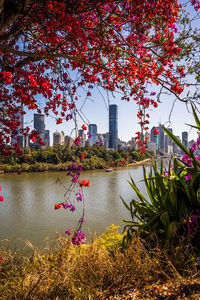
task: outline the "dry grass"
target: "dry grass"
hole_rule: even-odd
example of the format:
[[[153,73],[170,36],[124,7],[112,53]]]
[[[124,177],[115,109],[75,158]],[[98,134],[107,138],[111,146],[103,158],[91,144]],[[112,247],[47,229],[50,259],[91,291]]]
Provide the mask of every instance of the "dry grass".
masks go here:
[[[2,249],[0,253],[4,260],[0,267],[0,299],[114,299],[180,299],[184,299],[185,289],[190,296],[200,291],[197,287],[200,283],[199,268],[199,259],[193,256],[189,257],[184,252],[180,257],[180,248],[174,249],[170,252],[167,248],[163,250],[157,246],[150,250],[144,242],[137,235],[125,249],[121,249],[119,240],[113,239],[108,244],[108,235],[107,240],[100,238],[87,245],[81,246],[73,246],[70,242],[63,238],[59,237],[60,248],[45,254],[42,254],[35,250],[30,258],[23,255]],[[200,293],[198,298],[187,298],[190,299],[200,299]],[[191,288],[184,288],[190,284]],[[175,292],[178,297],[174,298]],[[112,247],[109,246],[113,243]]]

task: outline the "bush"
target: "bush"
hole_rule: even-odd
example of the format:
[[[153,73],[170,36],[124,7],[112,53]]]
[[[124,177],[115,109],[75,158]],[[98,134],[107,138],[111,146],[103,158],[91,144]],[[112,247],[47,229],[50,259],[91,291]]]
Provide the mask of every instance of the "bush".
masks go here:
[[[151,233],[155,233],[163,239],[169,240],[176,236],[180,240],[185,238],[189,241],[193,243],[196,247],[200,248],[200,239],[197,238],[200,232],[200,156],[198,159],[194,156],[195,148],[193,149],[187,150],[177,138],[167,129],[164,126],[163,128],[167,134],[185,154],[184,158],[180,161],[175,158],[173,159],[172,168],[171,167],[171,162],[169,162],[168,170],[164,170],[162,162],[159,172],[155,161],[148,176],[147,175],[145,167],[143,167],[143,174],[146,190],[148,194],[148,199],[143,195],[138,188],[132,177],[129,183],[139,199],[134,199],[128,204],[122,199],[123,203],[130,212],[131,216],[131,220],[125,220],[127,224],[124,229],[127,230],[127,236],[131,237],[134,232],[139,229],[145,234]],[[197,125],[197,127],[200,131],[200,122],[193,108],[193,112]],[[200,136],[196,145],[199,151],[200,140]]]
[[[24,172],[28,172],[30,167],[29,164],[25,163],[22,163],[21,166],[21,171]]]

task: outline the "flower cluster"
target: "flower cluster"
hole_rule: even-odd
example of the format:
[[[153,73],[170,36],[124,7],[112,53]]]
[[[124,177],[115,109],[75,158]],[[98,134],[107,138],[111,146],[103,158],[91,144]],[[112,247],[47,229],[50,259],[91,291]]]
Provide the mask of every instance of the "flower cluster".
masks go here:
[[[197,141],[194,143],[190,149],[191,152],[195,155],[196,149],[197,151],[199,150],[200,142],[200,137],[198,137]],[[193,163],[191,158],[186,154],[184,154],[183,158],[182,156],[182,161],[187,164],[191,167],[193,166]],[[185,179],[186,181],[191,179],[191,175],[189,174],[188,173],[185,177]],[[197,160],[200,162],[200,155],[197,155],[195,156]]]
[[[198,209],[196,209],[191,215],[188,219],[184,220],[184,223],[186,223],[186,226],[187,232],[191,239],[195,234],[196,234],[199,229],[200,221],[200,210]]]
[[[72,238],[72,243],[75,245],[85,244],[85,240],[86,238],[85,234],[84,234],[80,231],[76,231],[78,232],[75,232],[73,237]]]
[[[84,186],[85,187],[89,187],[90,185],[90,181],[82,180],[79,182],[80,187]]]

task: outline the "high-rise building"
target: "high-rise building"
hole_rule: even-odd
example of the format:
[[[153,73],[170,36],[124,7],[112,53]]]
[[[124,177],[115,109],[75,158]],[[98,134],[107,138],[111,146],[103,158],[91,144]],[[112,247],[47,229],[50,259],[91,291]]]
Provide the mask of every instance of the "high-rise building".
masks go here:
[[[165,138],[164,131],[161,124],[159,126],[158,144],[158,150],[160,153],[164,153],[165,151]]]
[[[182,153],[181,152],[180,148],[173,142],[173,153],[178,154]],[[181,141],[180,137],[178,136],[175,137],[180,141]]]
[[[188,132],[182,132],[182,143],[187,149],[188,147]]]
[[[42,114],[34,114],[34,126],[35,130],[39,133],[39,135],[42,141],[45,143],[45,130],[44,115]],[[40,146],[39,144],[38,146]]]
[[[14,135],[11,139],[11,143],[13,144],[16,143],[21,147],[19,148],[24,148],[25,146],[25,139],[24,135],[20,132],[24,127],[24,116],[25,115],[21,114],[21,111],[23,110],[23,106],[21,105],[18,112],[15,116],[16,119],[14,120],[17,121],[19,119],[20,124],[19,127],[17,127],[15,132],[13,132],[13,136]]]
[[[165,147],[165,151],[164,151],[167,155],[169,152],[169,148],[168,150],[169,143],[169,139],[168,135],[164,135],[164,139],[165,143],[164,145]]]
[[[45,147],[49,147],[50,145],[50,131],[49,130],[45,130]]]
[[[168,141],[169,139],[169,146],[172,146],[173,144],[173,142],[169,137]],[[173,133],[173,129],[172,128],[168,128],[168,130],[172,133]]]
[[[89,139],[89,145],[91,146],[95,144],[97,140],[97,125],[95,124],[89,124],[89,133],[91,136]]]
[[[109,105],[109,148],[117,150],[118,146],[118,106],[116,105]]]
[[[61,145],[64,145],[65,143],[65,135],[63,131],[61,131]]]
[[[61,133],[57,131],[53,133],[53,145],[56,145],[61,144]]]
[[[78,134],[81,139],[81,146],[85,147],[86,138],[86,134],[85,134],[83,129],[79,129],[81,130],[78,130]]]
[[[65,136],[65,143],[67,147],[72,147],[73,143],[73,139],[69,136]]]

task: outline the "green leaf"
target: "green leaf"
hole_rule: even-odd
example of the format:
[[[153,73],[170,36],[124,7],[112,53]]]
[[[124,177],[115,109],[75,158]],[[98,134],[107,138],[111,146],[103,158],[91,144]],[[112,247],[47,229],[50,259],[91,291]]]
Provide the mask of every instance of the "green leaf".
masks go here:
[[[160,216],[160,220],[164,227],[167,229],[167,228],[169,225],[170,221],[169,216],[167,211],[165,212]]]
[[[121,196],[120,197],[121,199],[126,208],[130,211],[131,211],[130,207],[128,206],[126,202],[125,202]]]
[[[193,113],[195,120],[197,126],[200,131],[200,121],[197,115],[193,105],[191,103]]]
[[[184,124],[187,125],[193,128],[200,130],[200,128],[197,126],[186,123]]]

